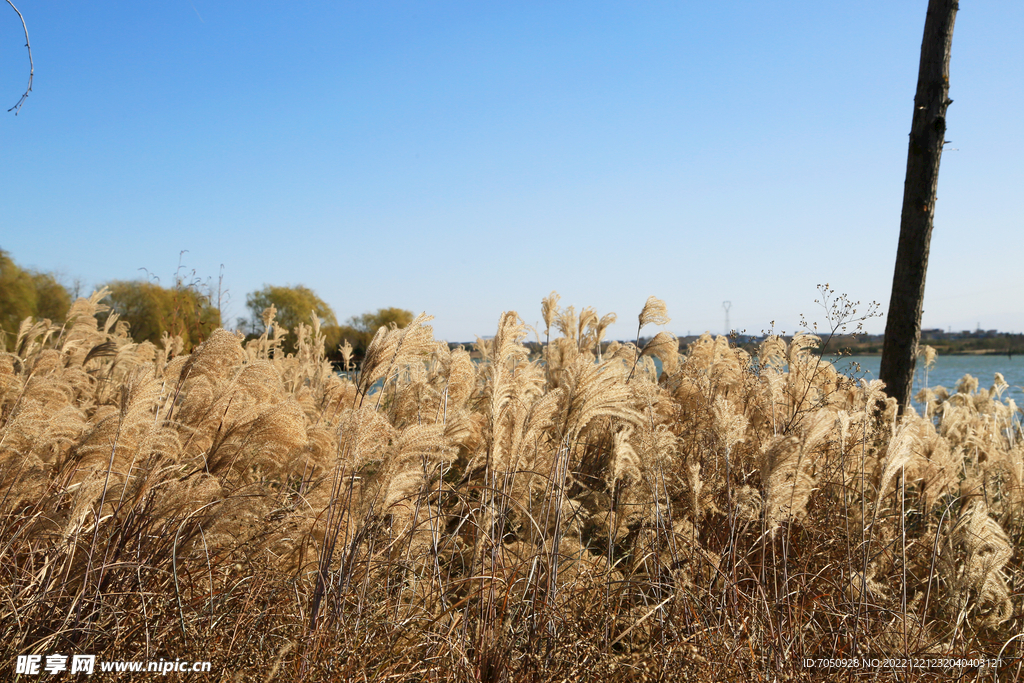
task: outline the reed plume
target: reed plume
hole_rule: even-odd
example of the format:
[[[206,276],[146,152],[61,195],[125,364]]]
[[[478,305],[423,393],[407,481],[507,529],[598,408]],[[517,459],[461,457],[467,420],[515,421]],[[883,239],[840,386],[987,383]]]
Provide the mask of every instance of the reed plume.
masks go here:
[[[269,307],[260,336],[248,340],[220,329],[186,355],[182,340],[168,334],[157,344],[135,344],[122,320],[104,310],[101,292],[74,302],[66,321],[27,320],[0,361],[0,630],[8,655],[76,648],[111,660],[172,655],[221,661],[226,668],[264,667],[275,680],[388,680],[398,674],[440,681],[565,680],[711,680],[724,672],[746,679],[800,679],[818,676],[797,662],[867,653],[904,658],[1017,650],[1021,572],[1016,550],[1024,527],[1024,450],[1018,410],[1001,375],[987,388],[968,376],[955,389],[927,387],[925,415],[899,415],[878,381],[855,383],[818,355],[819,339],[807,334],[739,348],[726,337],[700,336],[681,355],[677,338],[662,330],[640,346],[641,329],[670,322],[664,302],[651,297],[641,311],[636,342],[603,341],[615,317],[585,306],[560,308],[556,292],[542,300],[543,348],[526,344],[527,326],[514,311],[501,314],[494,339],[477,342],[477,353],[434,339],[428,316],[378,330],[353,381],[344,344],[340,374],[326,360],[325,335],[316,318],[285,331]],[[928,680],[902,669],[888,679]]]

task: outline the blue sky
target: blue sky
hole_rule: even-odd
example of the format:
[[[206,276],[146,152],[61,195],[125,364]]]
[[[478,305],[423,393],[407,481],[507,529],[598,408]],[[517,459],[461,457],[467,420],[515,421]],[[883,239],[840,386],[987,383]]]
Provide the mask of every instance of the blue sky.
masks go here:
[[[493,333],[502,310],[518,310],[531,325],[540,319],[539,299],[557,289],[565,303],[619,313],[612,337],[628,337],[649,294],[666,300],[676,334],[723,331],[723,300],[731,301],[731,325],[752,332],[796,329],[801,314],[822,321],[815,285],[826,282],[855,299],[888,303],[926,1],[657,3],[247,2],[78,3],[19,0],[33,41],[35,89],[19,115],[0,116],[0,245],[20,264],[93,284],[152,273],[169,283],[180,261],[201,279],[223,277],[231,319],[245,314],[245,295],[265,284],[305,284],[321,294],[341,319],[389,305],[431,313],[438,337],[459,341]],[[943,155],[923,325],[1024,331],[1024,214],[1019,205],[1023,184],[1024,2],[965,3],[957,18],[953,44],[947,152]],[[5,5],[0,7],[0,104],[13,105],[26,85],[27,61],[17,16]]]

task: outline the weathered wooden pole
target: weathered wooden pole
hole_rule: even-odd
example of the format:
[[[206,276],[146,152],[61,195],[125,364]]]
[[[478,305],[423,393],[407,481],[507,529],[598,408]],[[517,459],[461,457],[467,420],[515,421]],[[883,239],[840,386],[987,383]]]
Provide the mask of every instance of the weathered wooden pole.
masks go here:
[[[946,110],[951,102],[948,98],[950,54],[955,18],[958,7],[958,0],[929,0],[924,32],[910,138],[899,238],[879,376],[886,384],[887,393],[898,400],[901,412],[910,403],[915,362],[920,333],[930,241],[932,231],[940,160],[946,131]]]

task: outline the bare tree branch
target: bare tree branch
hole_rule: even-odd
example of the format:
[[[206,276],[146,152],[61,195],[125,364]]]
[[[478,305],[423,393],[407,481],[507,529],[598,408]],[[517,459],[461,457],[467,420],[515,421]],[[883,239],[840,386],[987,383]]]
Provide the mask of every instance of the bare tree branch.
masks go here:
[[[19,113],[22,106],[32,90],[32,86],[34,74],[34,65],[27,27],[23,15],[13,3],[12,0],[7,0],[7,2],[18,15],[22,23],[25,35],[30,65],[30,73],[27,88],[17,103],[7,111],[14,111],[16,116]]]

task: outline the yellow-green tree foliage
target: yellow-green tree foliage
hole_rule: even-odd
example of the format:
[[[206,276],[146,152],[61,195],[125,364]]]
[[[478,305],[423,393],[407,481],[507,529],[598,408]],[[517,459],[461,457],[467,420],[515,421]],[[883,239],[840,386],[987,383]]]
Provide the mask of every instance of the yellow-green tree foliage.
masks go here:
[[[265,285],[262,289],[248,294],[246,298],[246,305],[250,312],[248,332],[254,335],[261,335],[265,329],[263,311],[273,305],[276,309],[275,323],[290,333],[285,341],[285,351],[294,350],[294,331],[300,322],[309,325],[313,312],[318,317],[323,327],[337,327],[337,320],[335,314],[329,305],[325,302],[311,289],[302,285],[290,286],[281,286]]]
[[[47,318],[53,321],[62,321],[66,315],[71,303],[70,293],[51,274],[22,269],[12,260],[7,252],[0,250],[0,349],[4,346],[3,340],[9,337],[11,344],[16,337],[21,322],[28,317]]]
[[[108,302],[112,310],[120,315],[121,320],[129,322],[131,336],[137,342],[148,341],[159,344],[164,334],[181,336],[187,351],[204,340],[221,324],[220,311],[211,304],[209,297],[191,287],[166,288],[154,283],[142,281],[114,281],[106,285],[111,291]]]
[[[351,317],[345,325],[333,327],[325,330],[327,350],[331,353],[335,352],[340,344],[347,340],[352,344],[354,355],[362,356],[373,337],[379,328],[388,326],[393,323],[399,328],[404,328],[414,320],[414,314],[410,311],[398,308],[391,307],[379,309],[375,312],[368,312],[361,315]]]

